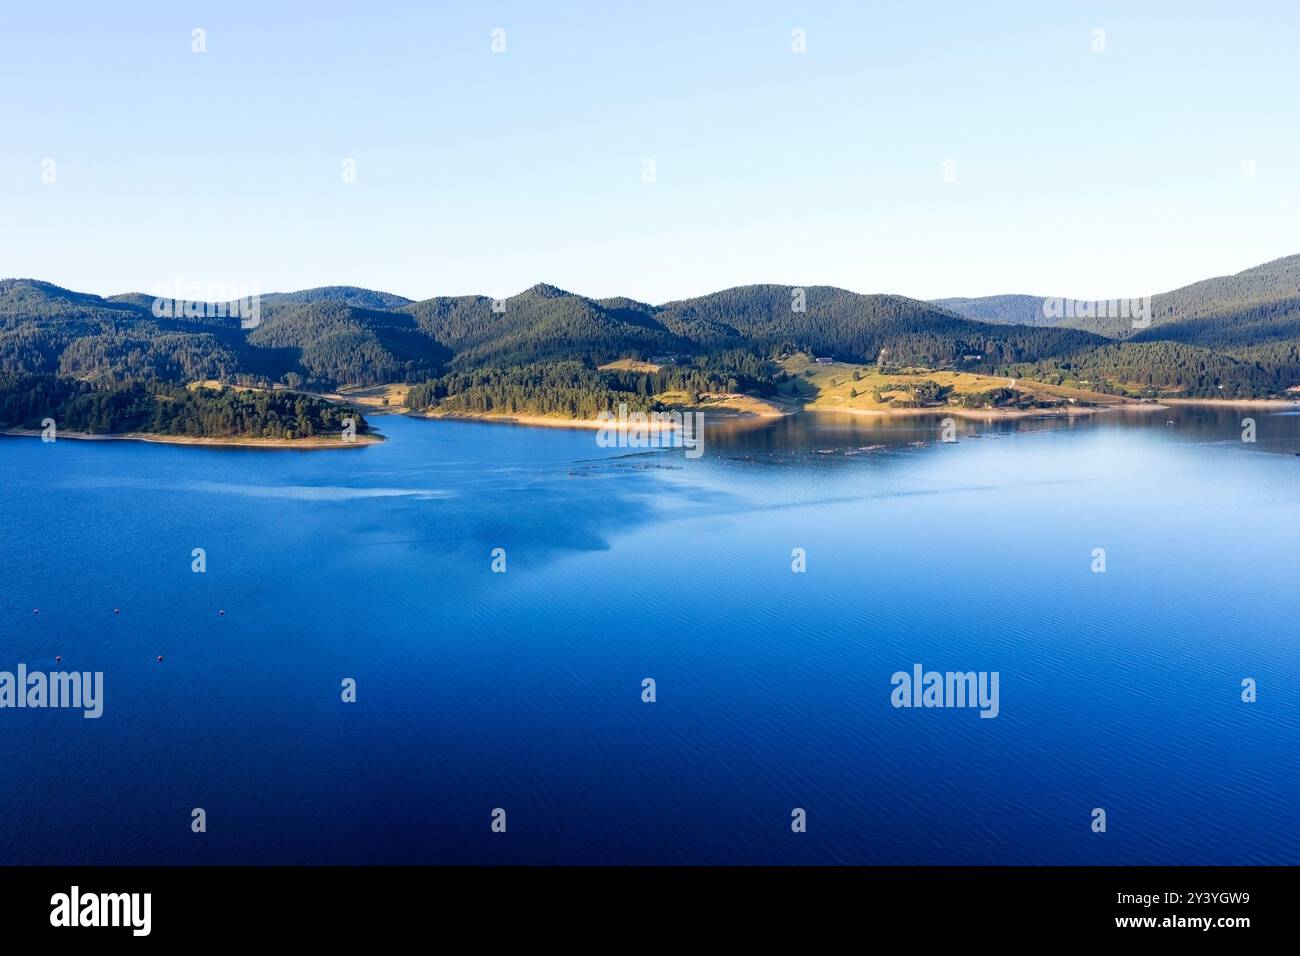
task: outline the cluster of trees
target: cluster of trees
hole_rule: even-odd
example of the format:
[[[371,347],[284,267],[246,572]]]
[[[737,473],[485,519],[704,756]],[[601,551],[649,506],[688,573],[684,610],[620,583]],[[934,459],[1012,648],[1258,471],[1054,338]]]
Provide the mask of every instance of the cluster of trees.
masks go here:
[[[247,350],[278,350],[288,361],[282,363],[277,379],[294,372],[315,388],[414,381],[439,373],[451,352],[423,333],[414,319],[404,312],[362,308],[341,301],[288,299],[263,305],[260,324],[246,335]]]
[[[605,375],[578,362],[534,363],[505,369],[489,368],[453,373],[410,387],[407,405],[417,411],[435,409],[455,413],[479,413],[557,415],[575,418],[593,418],[601,412],[615,410],[620,402],[627,403],[630,410],[651,411],[662,407],[653,398],[637,391],[613,387]]]
[[[963,395],[957,401],[964,408],[1018,408],[1022,409],[1037,408],[1055,408],[1068,404],[1064,399],[1036,399],[1012,388],[1000,387],[981,392]]]
[[[788,377],[769,360],[753,352],[741,349],[732,349],[717,354],[696,356],[680,364],[664,364],[655,372],[639,372],[623,370],[610,370],[603,373],[606,379],[615,388],[652,395],[673,391],[684,391],[697,396],[704,393],[746,393],[768,396],[776,394],[779,382]]]
[[[596,369],[577,361],[541,362],[504,368],[494,367],[452,372],[410,387],[407,398],[408,407],[421,411],[437,408],[446,412],[562,415],[567,417],[592,418],[602,411],[615,411],[619,403],[626,403],[630,410],[656,411],[665,407],[664,393],[685,392],[689,402],[698,401],[700,394],[749,392],[764,395],[775,394],[780,380],[786,377],[770,362],[744,350],[733,350],[713,356],[698,356],[684,365],[663,365],[656,372],[625,369]]]
[[[183,333],[158,331],[154,334],[147,328],[131,333],[112,331],[73,339],[66,344],[58,358],[57,372],[63,375],[95,378],[103,381],[149,379],[165,382],[176,382],[209,379],[229,380],[238,372],[240,364],[234,351],[224,345],[211,333]]]
[[[144,433],[196,437],[244,437],[289,439],[342,434],[347,417],[353,419],[357,435],[366,433],[370,427],[358,411],[302,394],[280,391],[239,391],[232,388],[220,389],[165,387],[138,382],[104,385],[46,374],[0,373],[0,426],[38,428],[46,417],[53,419],[59,429],[96,434]]]
[[[174,331],[148,320],[123,321],[115,317],[105,321],[40,322],[34,319],[20,320],[10,315],[0,321],[0,372],[47,372],[102,380],[155,379],[162,381],[188,381],[207,378],[233,378],[240,370],[241,362],[236,350],[210,331]]]
[[[1083,352],[1067,358],[1012,367],[1009,372],[1013,377],[1036,379],[1056,384],[1070,383],[1107,393],[1152,397],[1174,393],[1187,397],[1250,398],[1283,392],[1296,379],[1274,367],[1243,360],[1226,353],[1170,341],[1140,342],[1130,341]]]
[[[921,382],[893,384],[877,390],[878,400],[884,400],[884,392],[902,392],[908,397],[900,398],[895,396],[890,403],[893,407],[904,408],[917,408],[945,401],[952,390],[952,386],[943,386],[931,380],[926,380]]]

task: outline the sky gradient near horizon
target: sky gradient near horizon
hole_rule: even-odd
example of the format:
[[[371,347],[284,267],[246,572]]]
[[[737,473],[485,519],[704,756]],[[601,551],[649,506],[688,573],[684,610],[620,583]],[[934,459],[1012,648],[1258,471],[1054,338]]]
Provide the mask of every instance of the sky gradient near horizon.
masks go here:
[[[11,5],[0,25],[0,277],[33,277],[94,293],[148,292],[177,275],[202,283],[254,282],[266,292],[348,283],[417,298],[466,293],[513,294],[542,280],[590,296],[624,295],[655,303],[748,283],[819,284],[927,298],[1012,292],[1092,298],[1151,294],[1300,251],[1300,103],[1293,78],[1300,9],[1292,0],[1115,2],[595,4],[318,2],[308,14],[287,4],[143,2],[116,9],[79,0],[59,6]],[[206,53],[192,53],[193,29],[205,30]],[[806,53],[791,50],[794,29],[806,30]],[[492,52],[495,28],[505,30],[505,52]],[[344,182],[343,161],[355,161],[355,182]]]

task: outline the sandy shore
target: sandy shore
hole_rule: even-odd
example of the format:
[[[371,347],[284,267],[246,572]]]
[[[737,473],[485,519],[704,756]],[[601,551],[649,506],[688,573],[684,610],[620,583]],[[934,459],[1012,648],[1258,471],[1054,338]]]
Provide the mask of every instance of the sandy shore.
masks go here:
[[[808,407],[803,411],[819,414],[840,414],[868,418],[898,418],[943,416],[971,420],[1009,420],[1027,418],[1056,417],[1078,417],[1091,415],[1103,410],[1094,408],[1038,409],[969,408],[944,406],[909,408],[859,409],[852,408],[814,405]]]
[[[1295,400],[1277,399],[1183,399],[1168,398],[1159,400],[1171,406],[1239,407],[1278,408],[1300,409],[1300,399]]]
[[[276,439],[234,438],[211,438],[158,435],[147,433],[130,433],[103,435],[78,432],[58,431],[55,440],[118,441],[136,441],[156,443],[224,447],[241,447],[279,449],[318,450],[340,448],[353,448],[380,443],[385,439],[374,435],[357,435],[355,442],[346,442],[336,438]],[[1,434],[12,437],[40,437],[43,431],[30,429],[11,429]]]
[[[408,412],[410,417],[434,420],[466,421],[539,427],[596,430],[609,427],[617,428],[619,424],[617,418],[606,421],[595,419],[572,419],[546,416],[455,413],[430,413]],[[628,424],[629,431],[634,428],[651,432],[675,430],[676,426],[673,422],[648,422],[638,425]]]
[[[779,418],[797,412],[797,408],[781,407],[762,399],[738,395],[722,397],[715,401],[658,413],[664,415],[702,413],[706,422],[726,421],[759,421]],[[488,413],[434,412],[407,412],[410,416],[438,420],[461,420],[540,427],[584,429],[620,428],[620,422],[617,416],[606,421],[597,418],[578,419],[541,415],[509,415]],[[650,413],[646,413],[646,421],[640,424],[622,422],[629,430],[638,429],[654,433],[674,430],[678,427],[674,421],[650,421]]]
[[[1133,401],[1091,406],[1068,406],[1056,408],[1012,409],[967,408],[952,406],[940,406],[909,408],[872,408],[868,409],[814,404],[801,407],[778,406],[765,402],[766,409],[753,411],[709,406],[697,406],[681,413],[702,412],[707,423],[730,421],[756,424],[804,412],[819,414],[839,414],[871,418],[902,418],[940,415],[969,420],[1008,420],[1053,417],[1063,418],[1088,416],[1115,411],[1147,413],[1169,410],[1167,405],[1156,402],[1141,403]],[[618,425],[617,418],[607,422],[596,419],[572,419],[548,416],[459,413],[427,413],[407,412],[413,417],[441,420],[472,421],[527,426],[578,429],[598,429]],[[646,423],[643,427],[652,432],[675,429],[674,423]]]
[[[1167,406],[1157,403],[1108,403],[1103,405],[1021,409],[1017,408],[969,408],[954,406],[935,406],[911,408],[876,408],[866,409],[846,407],[812,405],[805,407],[803,411],[824,414],[845,414],[855,416],[879,418],[899,418],[942,415],[969,420],[1008,420],[1051,417],[1057,418],[1083,417],[1115,411],[1145,413],[1167,410]]]

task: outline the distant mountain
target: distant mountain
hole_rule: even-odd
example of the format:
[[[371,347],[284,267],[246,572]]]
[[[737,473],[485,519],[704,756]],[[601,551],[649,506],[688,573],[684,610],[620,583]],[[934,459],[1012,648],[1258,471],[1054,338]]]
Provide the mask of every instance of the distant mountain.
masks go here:
[[[621,358],[711,369],[712,382],[772,380],[758,366],[782,353],[802,351],[847,362],[1042,374],[1066,381],[1081,374],[1158,389],[1217,390],[1222,383],[1250,394],[1274,393],[1300,381],[1300,255],[1156,296],[1150,329],[1133,329],[1130,320],[1047,319],[1041,297],[1013,295],[925,302],[886,293],[866,295],[826,286],[752,285],[655,305],[623,297],[593,299],[542,283],[498,303],[485,296],[437,297],[420,301],[358,287],[338,286],[261,296],[258,322],[248,329],[228,310],[208,303],[191,314],[154,316],[152,296],[134,293],[104,298],[29,279],[0,280],[0,372],[57,375],[97,382],[149,380],[173,384],[207,379],[319,389],[463,376],[556,363],[589,370]],[[669,387],[664,377],[653,383],[621,382],[628,388]]]
[[[30,316],[38,318],[57,316],[70,316],[95,311],[103,313],[122,312],[130,313],[134,308],[133,304],[112,299],[105,299],[93,294],[74,292],[47,282],[31,279],[2,279],[0,283],[0,316],[9,317]]]
[[[283,304],[302,305],[325,301],[336,302],[358,308],[377,310],[394,309],[410,304],[412,300],[389,293],[348,286],[329,286],[288,293],[275,293],[261,297],[263,304]]]
[[[1043,297],[1018,294],[1007,294],[976,298],[952,298],[933,300],[933,304],[972,320],[1002,324],[1020,324],[1034,326],[1057,324],[1057,320],[1047,316],[1043,306]]]
[[[1135,328],[1130,317],[1075,317],[1047,318],[1043,297],[1012,294],[973,298],[936,299],[933,304],[978,321],[1043,325],[1080,329],[1118,339],[1169,340],[1208,345],[1256,346],[1264,341],[1296,337],[1294,321],[1300,310],[1300,254],[1268,262],[1233,275],[1212,278],[1153,296],[1150,328]],[[1176,330],[1161,327],[1179,325]]]
[[[1144,341],[1160,339],[1214,347],[1243,348],[1300,337],[1300,254],[1275,260],[1233,275],[1204,280],[1154,297],[1152,328],[1133,333],[1133,339]]]

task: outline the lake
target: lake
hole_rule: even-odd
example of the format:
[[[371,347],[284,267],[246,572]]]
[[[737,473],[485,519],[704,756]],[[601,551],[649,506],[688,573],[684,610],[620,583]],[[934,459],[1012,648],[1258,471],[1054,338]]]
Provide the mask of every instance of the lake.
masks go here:
[[[1152,415],[958,424],[955,443],[940,442],[938,422],[812,416],[709,428],[703,452],[600,448],[593,432],[376,416],[388,443],[352,450],[306,452],[1,438],[0,669],[103,671],[103,716],[53,709],[0,709],[0,863],[1300,864],[1300,624],[1296,613],[1300,416],[1274,409],[1180,408]],[[926,670],[999,674],[997,718],[970,707],[894,707],[892,674]],[[1256,419],[1257,442],[1241,441],[1243,415]],[[191,832],[193,809],[205,810],[206,833]],[[506,810],[506,833],[492,832],[493,809]],[[343,680],[355,680],[356,702],[343,702]],[[806,833],[791,829],[795,809],[806,812]],[[1255,681],[1257,701],[1242,701],[1244,679]],[[1106,832],[1092,832],[1096,808],[1106,811]],[[505,549],[505,573],[493,572],[495,548]]]

